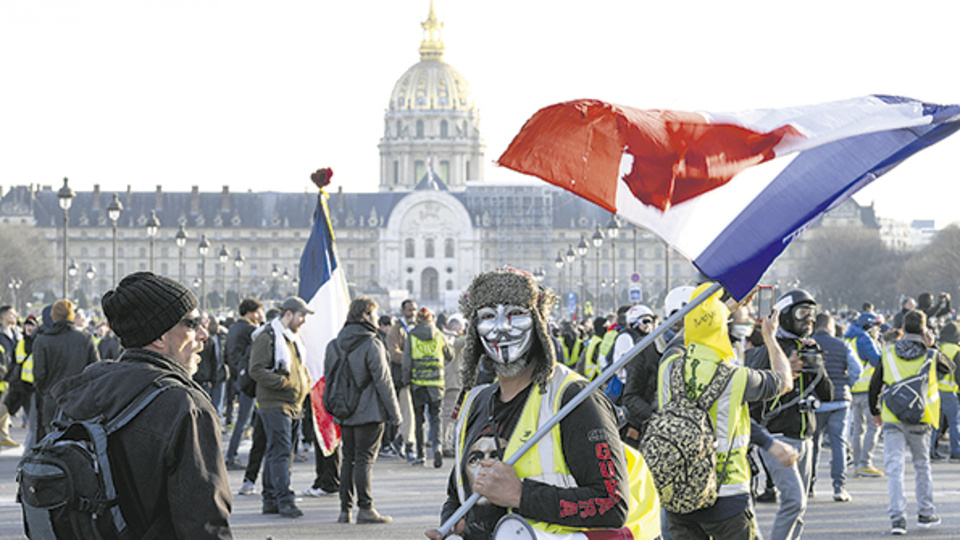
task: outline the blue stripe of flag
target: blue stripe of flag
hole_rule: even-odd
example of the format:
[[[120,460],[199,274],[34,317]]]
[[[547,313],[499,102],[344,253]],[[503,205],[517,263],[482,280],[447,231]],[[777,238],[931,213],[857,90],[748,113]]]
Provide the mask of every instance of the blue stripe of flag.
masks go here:
[[[309,302],[321,287],[330,280],[333,273],[339,265],[334,245],[334,237],[327,217],[326,206],[322,191],[318,196],[317,204],[314,214],[314,220],[309,237],[300,261],[300,281],[298,293],[299,297]]]

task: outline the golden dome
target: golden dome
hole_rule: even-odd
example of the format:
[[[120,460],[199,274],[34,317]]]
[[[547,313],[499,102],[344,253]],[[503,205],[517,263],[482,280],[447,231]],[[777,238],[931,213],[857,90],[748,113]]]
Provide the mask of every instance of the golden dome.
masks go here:
[[[410,68],[400,77],[393,90],[388,108],[395,111],[410,110],[470,110],[476,108],[466,79],[451,66],[443,61],[444,47],[440,34],[443,24],[436,17],[433,1],[431,0],[430,13],[427,20],[422,23],[424,38],[419,49],[421,61]]]

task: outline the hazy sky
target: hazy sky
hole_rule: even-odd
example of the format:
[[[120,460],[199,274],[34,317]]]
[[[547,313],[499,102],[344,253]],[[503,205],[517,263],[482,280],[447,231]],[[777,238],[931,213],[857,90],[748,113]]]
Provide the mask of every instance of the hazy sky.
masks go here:
[[[0,186],[35,183],[58,187],[66,175],[75,189],[154,189],[159,183],[167,190],[219,191],[226,183],[234,190],[301,191],[309,187],[309,172],[324,166],[335,169],[334,185],[349,191],[376,191],[379,181],[378,143],[383,131],[383,114],[395,81],[416,61],[430,0],[223,0],[9,0],[0,5],[0,152]],[[531,0],[436,0],[449,62],[470,82],[480,108],[488,180],[520,178],[518,174],[492,165],[528,117],[541,107],[569,99],[594,98],[634,107],[726,111],[819,103],[874,93],[902,95],[936,103],[960,103],[960,89],[955,22],[960,19],[960,2],[953,0],[902,3],[850,0],[791,2],[751,1]],[[879,215],[903,219],[936,219],[938,227],[957,219],[959,135],[917,155],[855,197],[862,203],[875,202]]]

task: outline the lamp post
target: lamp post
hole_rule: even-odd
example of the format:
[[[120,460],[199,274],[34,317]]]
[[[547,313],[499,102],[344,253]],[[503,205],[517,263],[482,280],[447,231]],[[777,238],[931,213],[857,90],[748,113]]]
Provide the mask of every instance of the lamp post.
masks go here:
[[[562,270],[564,265],[564,261],[562,251],[558,251],[558,255],[554,262],[554,264],[558,271],[558,296],[560,296],[562,302],[563,288],[563,275]]]
[[[179,262],[178,266],[179,280],[183,284],[184,278],[184,250],[188,237],[182,224],[181,223],[175,237],[175,241],[179,251]]]
[[[633,265],[632,272],[641,273],[638,265],[638,232],[639,228],[635,225],[633,225]]]
[[[221,275],[223,282],[223,302],[224,308],[227,304],[226,296],[227,294],[227,281],[226,270],[229,259],[229,253],[226,249],[224,244],[223,244],[218,254],[218,258],[221,265]]]
[[[282,273],[281,278],[284,283],[284,288],[286,289],[287,288],[287,284],[290,282],[291,276],[287,269],[285,268],[284,268]],[[285,295],[280,295],[283,296],[287,296]]]
[[[545,272],[543,268],[541,267],[537,267],[532,273],[537,282],[541,284],[545,276]]]
[[[149,267],[151,272],[154,272],[155,254],[155,238],[158,232],[158,230],[161,224],[156,215],[156,210],[151,210],[151,214],[146,224],[146,233],[149,238],[150,248],[150,263]]]
[[[614,213],[606,226],[606,235],[611,239],[612,265],[611,285],[612,297],[612,311],[616,312],[618,305],[617,273],[618,273],[616,262],[616,240],[620,234],[621,224]]]
[[[668,293],[670,289],[670,247],[668,243],[664,240],[664,257],[665,277],[665,281],[664,292]]]
[[[238,298],[240,298],[241,282],[241,269],[244,264],[245,260],[242,255],[240,250],[238,247],[234,261],[237,271],[237,286]]]
[[[118,224],[118,220],[123,209],[123,205],[119,202],[118,194],[114,193],[111,203],[107,206],[107,214],[112,223],[112,231],[113,235],[112,242],[112,276],[113,286],[115,287],[118,281],[117,272],[117,246]]]
[[[586,263],[586,258],[589,248],[584,234],[581,234],[581,239],[576,249],[578,255],[581,259],[580,299],[578,312],[580,316],[585,315],[585,285]]]
[[[278,266],[274,264],[271,270],[271,275],[273,280],[272,284],[273,292],[279,296],[279,290],[277,284],[277,280],[280,274],[280,270]]]
[[[64,224],[63,233],[63,298],[68,298],[68,233],[69,217],[68,212],[72,204],[72,201],[75,196],[75,192],[69,187],[67,178],[64,178],[63,187],[58,190],[57,195],[59,204],[63,211]]]
[[[593,246],[597,248],[596,265],[596,293],[595,304],[594,308],[598,314],[600,307],[601,288],[600,283],[601,279],[600,272],[600,265],[601,249],[604,239],[603,233],[599,225],[597,225],[594,233],[591,239]]]
[[[85,271],[85,275],[89,282],[90,293],[93,297],[94,290],[94,286],[93,282],[96,276],[96,270],[92,263],[87,266]]]
[[[576,254],[573,248],[572,244],[568,244],[568,249],[564,255],[564,261],[568,268],[569,277],[569,281],[568,286],[570,292],[574,291],[575,287],[574,279],[573,274],[573,264],[576,259]],[[575,314],[576,312],[576,307],[577,303],[575,301]]]
[[[205,234],[202,234],[200,242],[198,246],[198,251],[201,256],[202,261],[201,266],[201,274],[199,278],[201,286],[201,310],[205,310],[206,302],[206,290],[205,267],[206,256],[209,251],[210,245]]]
[[[13,297],[13,304],[15,308],[19,312],[19,291],[22,286],[22,280],[18,278],[10,278],[8,282],[8,286],[11,290]]]
[[[71,260],[70,264],[67,270],[67,273],[70,279],[74,278],[79,272],[79,268],[77,265],[75,260]],[[69,295],[65,293],[64,298],[69,300]]]

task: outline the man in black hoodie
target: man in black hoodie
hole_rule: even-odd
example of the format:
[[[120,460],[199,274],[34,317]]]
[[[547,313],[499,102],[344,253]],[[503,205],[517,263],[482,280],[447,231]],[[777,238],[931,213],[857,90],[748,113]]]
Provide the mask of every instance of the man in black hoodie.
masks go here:
[[[41,440],[48,431],[50,423],[55,419],[56,403],[50,396],[50,390],[57,383],[69,377],[79,374],[89,365],[100,360],[99,353],[91,335],[74,325],[75,307],[70,300],[63,299],[54,303],[51,310],[52,326],[36,338],[34,345],[34,380],[38,418],[36,440]]]
[[[199,353],[207,336],[197,309],[198,302],[194,294],[177,282],[148,272],[138,272],[125,277],[115,289],[104,294],[101,303],[104,312],[126,350],[117,362],[97,362],[81,374],[57,384],[50,392],[65,415],[78,420],[98,417],[113,418],[143,392],[154,386],[170,386],[126,425],[108,438],[108,453],[122,513],[130,529],[130,538],[232,539],[229,523],[232,501],[221,448],[219,419],[206,393],[192,378],[200,361]]]

